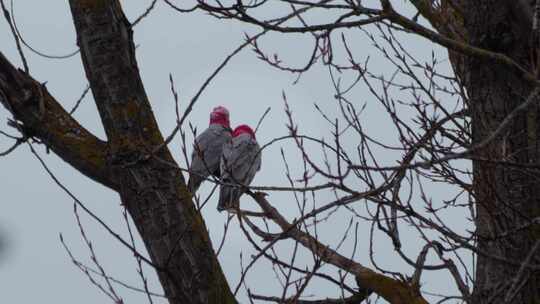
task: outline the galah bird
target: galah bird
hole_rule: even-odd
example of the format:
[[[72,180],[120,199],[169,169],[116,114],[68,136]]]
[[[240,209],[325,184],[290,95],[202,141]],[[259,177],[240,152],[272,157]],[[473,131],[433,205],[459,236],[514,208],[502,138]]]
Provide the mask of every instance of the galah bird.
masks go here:
[[[261,157],[260,148],[256,140],[253,130],[248,125],[240,125],[234,129],[231,142],[224,145],[221,161],[221,182],[223,183],[220,188],[219,202],[217,208],[219,211],[235,209],[239,204],[239,198],[244,193],[244,189],[240,186],[235,186],[230,184],[239,184],[245,186],[249,185],[252,181],[257,171],[259,171],[261,166]]]
[[[194,149],[192,153],[192,159],[188,184],[188,188],[193,195],[205,179],[211,175],[213,175],[219,178],[221,176],[220,171],[220,161],[224,144],[231,141],[231,131],[229,119],[229,112],[225,107],[219,106],[213,109],[210,115],[210,121],[209,126],[206,130],[196,137],[194,144]]]

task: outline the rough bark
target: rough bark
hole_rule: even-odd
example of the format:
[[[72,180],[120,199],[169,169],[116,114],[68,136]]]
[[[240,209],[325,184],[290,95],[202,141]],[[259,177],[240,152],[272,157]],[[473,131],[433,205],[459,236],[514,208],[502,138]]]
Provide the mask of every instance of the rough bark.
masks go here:
[[[477,206],[476,230],[479,252],[476,268],[476,279],[472,303],[540,303],[540,273],[527,269],[520,273],[520,265],[530,253],[536,265],[540,259],[540,252],[531,252],[540,232],[538,225],[532,225],[525,229],[514,231],[519,227],[529,224],[531,220],[540,215],[540,192],[537,188],[540,176],[536,170],[499,165],[478,161],[474,161],[473,166],[475,198]],[[497,128],[508,113],[525,100],[532,93],[532,87],[528,84],[515,72],[502,65],[471,57],[466,59],[466,69],[468,74],[467,89],[472,110],[473,136],[473,144],[481,141]],[[467,30],[472,45],[505,54],[529,69],[531,50],[529,43],[528,31],[524,29],[522,21],[507,0],[476,0],[467,2],[464,10]],[[537,165],[539,160],[538,139],[538,107],[535,105],[517,117],[508,130],[475,156],[496,160],[500,160]],[[494,260],[485,254],[500,256],[510,262],[506,263]]]
[[[0,54],[0,102],[13,116],[26,137],[34,137],[39,139],[49,148],[82,173],[96,181],[111,188],[116,186],[108,171],[106,164],[108,149],[107,144],[96,137],[85,129],[63,109],[61,105],[49,94],[47,88],[22,71],[15,68],[1,52]]]

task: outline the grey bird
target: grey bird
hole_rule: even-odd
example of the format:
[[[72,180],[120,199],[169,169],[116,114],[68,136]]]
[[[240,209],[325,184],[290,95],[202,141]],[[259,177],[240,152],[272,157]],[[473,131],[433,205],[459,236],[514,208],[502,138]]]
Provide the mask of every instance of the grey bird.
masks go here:
[[[253,130],[248,125],[240,125],[233,131],[232,140],[224,146],[221,161],[221,182],[223,183],[220,187],[219,203],[217,207],[218,211],[229,210],[235,210],[239,205],[239,200],[245,189],[239,185],[247,186],[251,183],[255,176],[256,172],[260,170],[261,164],[261,157],[260,148],[256,140]]]
[[[225,107],[219,106],[214,108],[210,115],[210,123],[208,128],[196,137],[192,154],[192,158],[189,177],[188,186],[189,191],[193,194],[197,191],[203,181],[211,175],[213,175],[219,178],[221,176],[220,167],[220,160],[224,144],[231,141],[232,135],[229,120],[229,112]]]

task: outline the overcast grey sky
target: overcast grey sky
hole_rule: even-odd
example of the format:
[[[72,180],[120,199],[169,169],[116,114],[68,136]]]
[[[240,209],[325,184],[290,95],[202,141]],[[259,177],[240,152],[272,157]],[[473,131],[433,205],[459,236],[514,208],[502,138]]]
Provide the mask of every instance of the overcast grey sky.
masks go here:
[[[80,235],[73,212],[73,202],[54,184],[27,147],[23,145],[6,157],[0,159],[0,233],[5,234],[8,245],[4,253],[0,252],[0,303],[104,303],[108,300],[70,261],[59,240],[59,232],[79,259],[90,265],[88,252]],[[202,13],[180,14],[173,12],[159,1],[156,10],[135,28],[138,61],[143,80],[162,131],[168,135],[175,125],[174,106],[167,77],[172,74],[179,92],[181,110],[222,60],[243,41],[243,32],[255,33],[257,29],[235,22],[218,20]],[[294,86],[295,76],[277,71],[258,60],[253,52],[245,50],[227,66],[202,95],[189,119],[199,130],[207,126],[209,109],[222,104],[230,109],[232,125],[244,123],[254,126],[267,107],[273,108],[256,136],[263,144],[275,137],[287,134],[282,92],[286,94],[301,130],[312,135],[329,136],[331,130],[313,107],[314,101],[333,117],[339,116],[326,68],[318,66],[303,76],[300,82]],[[60,55],[76,50],[76,38],[67,1],[15,0],[15,14],[24,38],[36,48],[46,53]],[[127,236],[117,194],[86,178],[40,146],[34,146],[61,181],[112,228]],[[47,82],[47,89],[67,108],[71,108],[87,85],[79,55],[65,60],[44,59],[25,50],[32,75],[41,82]],[[141,286],[131,254],[93,221],[83,214],[83,222],[100,260],[110,275],[136,286]],[[219,259],[233,289],[240,279],[240,253],[242,250],[245,266],[254,250],[241,234],[237,222],[233,221],[231,231]],[[305,63],[312,48],[310,35],[285,36],[273,33],[260,42],[270,53],[278,52],[282,58],[299,67]],[[359,104],[368,103],[362,122],[372,135],[391,141],[395,137],[385,123],[384,111],[372,103],[365,91],[357,90],[355,98]],[[261,170],[253,183],[257,185],[287,185],[279,152],[280,145],[265,151]],[[263,262],[248,275],[248,283],[253,292],[268,295],[280,295],[281,289],[269,263]],[[391,66],[378,59],[374,50],[357,29],[349,32],[360,59],[372,55],[372,65],[378,73],[393,73]],[[104,133],[90,94],[74,115],[83,125],[104,139]],[[215,209],[215,197],[202,212],[214,244],[221,239],[226,216]],[[393,270],[410,273],[411,269],[395,259],[389,242],[379,242],[377,261]],[[346,218],[337,220],[321,228],[320,240],[335,246],[350,220]],[[21,65],[8,27],[3,18],[0,22],[0,49],[14,64]],[[444,58],[444,52],[427,41],[409,36],[406,46],[428,61],[433,48],[439,57]],[[272,193],[269,198],[285,215],[295,216],[296,207],[289,193]],[[451,291],[445,275],[433,276],[425,275],[426,290]],[[123,1],[125,11],[130,21],[139,15],[151,1],[132,1]],[[316,281],[305,293],[326,297],[339,296],[338,290]],[[118,288],[126,303],[145,303],[144,295]],[[292,162],[293,173],[301,173],[302,168],[291,145],[283,144],[287,156]],[[9,113],[0,107],[0,129],[15,134],[6,125]],[[151,289],[161,293],[154,271],[147,269]],[[429,194],[436,199],[443,197],[447,190],[443,187],[430,189]],[[177,160],[183,164],[178,138],[171,145]],[[367,248],[363,248],[357,256],[357,260],[369,265]],[[413,239],[404,246],[412,252],[420,250]],[[0,152],[12,143],[0,136]],[[393,166],[392,155],[381,153],[380,158]],[[463,214],[454,214],[456,225],[464,225]],[[368,236],[369,226],[360,226],[360,238]],[[200,193],[208,193],[211,187],[205,184]],[[287,251],[288,245],[279,245],[278,250]],[[245,302],[245,291],[241,290],[240,301]],[[332,198],[330,192],[318,199]],[[343,250],[351,249],[349,243]]]

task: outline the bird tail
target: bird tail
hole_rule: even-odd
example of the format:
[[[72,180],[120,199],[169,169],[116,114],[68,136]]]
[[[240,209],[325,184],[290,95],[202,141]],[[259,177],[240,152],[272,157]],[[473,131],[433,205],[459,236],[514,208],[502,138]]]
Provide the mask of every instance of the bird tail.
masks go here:
[[[197,191],[201,184],[203,180],[203,179],[195,175],[191,175],[189,178],[187,187],[189,191],[190,191],[192,195],[195,195],[196,190]]]
[[[239,198],[241,194],[241,190],[237,187],[227,186],[223,185],[220,189],[220,193],[219,198],[217,209],[218,211],[231,210],[237,208],[239,205]]]

